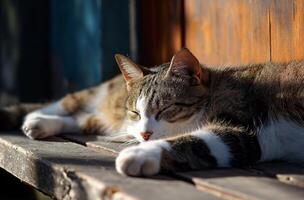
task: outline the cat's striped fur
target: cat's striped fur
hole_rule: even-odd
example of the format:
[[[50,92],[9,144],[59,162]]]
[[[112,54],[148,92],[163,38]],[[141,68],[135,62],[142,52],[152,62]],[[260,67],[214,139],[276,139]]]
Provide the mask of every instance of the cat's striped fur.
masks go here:
[[[304,62],[294,62],[283,64],[275,64],[269,63],[235,67],[209,67],[199,64],[197,60],[187,49],[183,49],[174,56],[170,63],[149,69],[140,66],[123,56],[117,54],[116,59],[123,75],[94,88],[66,96],[62,100],[43,108],[30,113],[26,116],[22,127],[24,132],[28,137],[36,139],[58,134],[62,132],[77,132],[111,134],[118,132],[124,132],[140,141],[139,145],[127,148],[120,153],[116,161],[116,168],[119,173],[136,176],[156,174],[162,171],[185,170],[192,170],[218,167],[245,166],[261,161],[277,160],[304,161],[304,154],[302,149],[304,145]]]

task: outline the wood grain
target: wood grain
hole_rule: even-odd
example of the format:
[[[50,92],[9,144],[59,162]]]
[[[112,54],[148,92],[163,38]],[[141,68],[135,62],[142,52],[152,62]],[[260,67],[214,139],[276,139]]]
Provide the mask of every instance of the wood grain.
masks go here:
[[[304,166],[299,164],[283,163],[265,163],[254,166],[254,169],[256,169],[263,173],[263,174],[271,176],[276,178],[280,181],[285,183],[304,188]]]
[[[83,135],[69,134],[65,134],[60,137],[62,137],[67,140],[83,145],[88,146],[86,147],[92,148],[97,150],[100,149],[103,151],[107,151],[111,152],[116,155],[122,150],[127,147],[130,146],[123,142],[125,142],[126,141],[115,140],[111,140],[111,139],[104,136],[92,135],[88,135],[84,137]]]
[[[302,188],[296,187],[283,183],[271,178],[267,177],[261,176],[261,174],[256,174],[252,172],[238,169],[226,169],[220,170],[210,170],[195,172],[179,173],[178,175],[195,183],[198,189],[201,189],[202,191],[209,192],[225,199],[242,200],[248,200],[267,199],[271,200],[275,199],[279,200],[294,199],[302,200],[304,195],[304,191]]]
[[[301,199],[303,192],[304,169],[302,166],[293,164],[278,162],[280,163],[265,163],[256,165],[249,169],[219,169],[194,172],[180,173],[175,173],[174,177],[180,179],[193,183],[199,189],[203,191],[214,195],[224,199],[232,200],[249,199],[253,200],[258,199],[273,199],[271,198],[283,199],[288,197],[294,199]],[[102,136],[97,136],[84,137],[72,135],[67,135],[65,138],[85,145],[96,150],[102,150],[106,149],[108,151],[118,153],[123,147],[119,142],[110,143]],[[298,186],[295,188],[292,186]]]
[[[186,45],[199,59],[203,63],[214,65],[223,65],[221,64],[234,65],[252,63],[258,63],[270,61],[277,62],[284,62],[304,59],[304,1],[300,0],[270,0],[262,1],[240,0],[223,1],[221,0],[187,0],[185,3],[185,41]]]
[[[139,22],[140,26],[139,30],[140,38],[139,50],[140,64],[148,66],[152,66],[166,62],[170,61],[170,60],[174,53],[180,49],[183,45],[182,37],[183,31],[182,23],[183,17],[183,1],[181,0],[171,1],[173,0],[146,0],[139,2],[140,6],[139,13]]]
[[[84,200],[82,199],[94,200],[103,199],[150,200],[158,199],[162,200],[173,199],[205,199],[218,200],[218,198],[206,193],[197,190],[189,184],[174,180],[168,177],[155,176],[148,179],[138,178],[124,177],[120,175],[115,171],[114,164],[115,155],[107,151],[90,149],[84,146],[58,138],[53,138],[43,141],[31,140],[20,134],[5,133],[1,133],[0,138],[0,166],[21,180],[50,195],[58,199]]]
[[[277,62],[286,62],[292,60],[297,60],[304,59],[304,1],[300,0],[291,0],[287,1],[283,0],[273,0],[270,9],[271,36],[271,60]]]
[[[269,44],[269,19],[267,2],[261,1],[251,1],[235,0],[231,1],[211,0],[207,0],[199,1],[192,0],[188,1],[185,1],[186,31],[186,46],[191,50],[192,50],[202,63],[211,64],[244,64],[254,62],[264,62],[270,60]]]

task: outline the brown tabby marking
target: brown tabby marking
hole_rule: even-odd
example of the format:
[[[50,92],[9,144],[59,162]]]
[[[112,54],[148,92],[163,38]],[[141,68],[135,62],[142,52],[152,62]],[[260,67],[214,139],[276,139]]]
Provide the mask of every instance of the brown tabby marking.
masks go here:
[[[81,91],[79,92],[69,94],[62,99],[62,103],[61,104],[63,107],[67,112],[68,113],[73,114],[79,111],[85,107],[87,102],[97,93],[96,88],[89,88],[91,89]]]
[[[100,134],[102,129],[104,125],[102,123],[101,119],[97,116],[91,115],[93,116],[90,116],[86,119],[84,123],[81,127],[81,130],[86,134]]]
[[[161,161],[162,170],[167,172],[178,171],[186,171],[190,169],[196,170],[204,168],[211,168],[216,166],[217,162],[213,156],[212,156],[210,151],[204,141],[190,135],[185,135],[178,137],[172,138],[167,140],[171,146],[170,152],[165,150],[162,152]]]
[[[106,116],[107,122],[105,123],[110,124],[110,126],[115,130],[119,130],[124,119],[126,110],[125,109],[125,102],[127,97],[127,93],[124,81],[122,77],[123,76],[118,76],[108,82],[107,90],[106,92],[107,94],[103,100],[99,103],[98,108],[103,115]]]

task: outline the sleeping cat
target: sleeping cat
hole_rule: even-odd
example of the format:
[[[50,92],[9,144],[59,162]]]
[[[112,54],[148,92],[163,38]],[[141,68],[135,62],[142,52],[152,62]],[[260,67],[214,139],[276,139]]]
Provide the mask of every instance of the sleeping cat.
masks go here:
[[[139,145],[127,148],[120,152],[116,160],[116,168],[119,173],[133,176],[152,175],[164,171],[175,171],[194,170],[219,167],[237,167],[249,165],[258,162],[274,160],[299,161],[304,161],[304,97],[304,62],[296,62],[284,64],[275,64],[269,63],[235,67],[209,67],[200,64],[195,56],[187,49],[182,49],[172,58],[171,62],[152,68],[146,68],[136,64],[128,58],[121,55],[115,56],[123,76],[119,76],[94,88],[71,94],[56,102],[26,115],[21,129],[29,138],[36,139],[52,136],[64,132],[103,133],[101,134],[126,133],[141,142]],[[21,106],[17,112],[27,112]]]

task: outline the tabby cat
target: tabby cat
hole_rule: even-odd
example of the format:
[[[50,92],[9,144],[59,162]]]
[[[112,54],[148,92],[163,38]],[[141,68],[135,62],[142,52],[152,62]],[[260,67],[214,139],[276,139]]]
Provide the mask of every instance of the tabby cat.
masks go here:
[[[129,147],[120,152],[116,160],[116,168],[119,173],[132,176],[139,176],[152,175],[161,172],[192,170],[220,167],[237,167],[249,165],[258,162],[274,160],[299,161],[304,161],[304,62],[295,62],[283,64],[268,63],[234,67],[210,67],[200,64],[195,56],[187,49],[182,49],[172,58],[171,62],[152,68],[146,68],[136,64],[128,58],[121,55],[115,56],[117,62],[123,75],[115,78],[96,87],[68,95],[55,103],[29,113],[25,116],[22,128],[23,132],[30,138],[35,139],[43,138],[66,132],[99,133],[104,134],[125,133],[142,143],[136,146]],[[19,107],[18,112],[28,112]],[[9,113],[9,108],[5,111]]]

